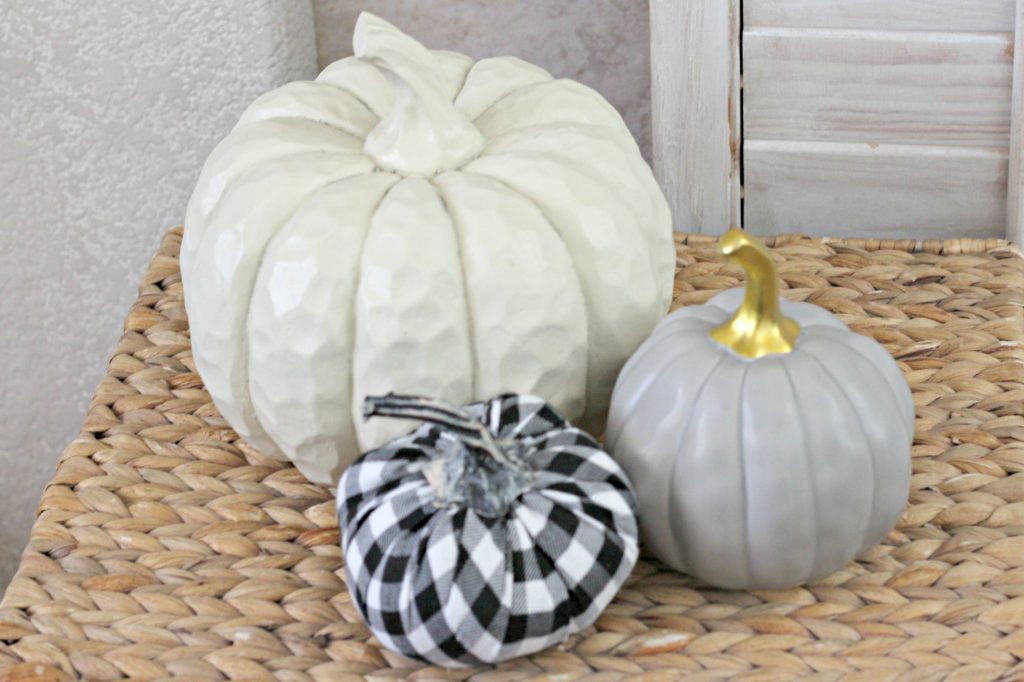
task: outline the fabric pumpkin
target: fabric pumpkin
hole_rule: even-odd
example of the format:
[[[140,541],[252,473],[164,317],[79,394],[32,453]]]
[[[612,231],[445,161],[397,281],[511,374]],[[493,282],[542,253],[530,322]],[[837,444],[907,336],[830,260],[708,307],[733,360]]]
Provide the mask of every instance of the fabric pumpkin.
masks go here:
[[[722,238],[721,252],[748,270],[747,288],[723,292],[701,306],[686,307],[666,317],[625,366],[615,386],[605,443],[630,477],[637,491],[646,546],[666,564],[718,586],[737,589],[787,587],[825,577],[883,539],[898,519],[908,498],[915,413],[910,391],[894,359],[876,341],[853,332],[828,311],[812,304],[779,300],[776,276],[768,251],[738,229]]]
[[[413,418],[425,421],[415,431],[361,457],[342,475],[338,490],[338,509],[348,586],[363,618],[382,645],[413,658],[444,666],[491,663],[539,651],[590,625],[612,599],[638,559],[635,499],[622,470],[587,433],[573,427],[540,397],[510,394],[456,409],[431,399],[394,396],[366,399],[366,414]]]
[[[595,91],[509,56],[475,61],[454,52],[428,50],[381,19],[364,12],[355,28],[355,55],[328,66],[313,82],[292,82],[257,99],[208,158],[187,210],[181,263],[196,366],[221,413],[238,432],[268,456],[290,458],[310,480],[330,485],[355,456],[400,434],[402,425],[359,422],[358,413],[363,396],[394,391],[437,395],[458,405],[506,391],[537,393],[589,428],[603,429],[611,387],[622,364],[668,309],[675,261],[667,202],[618,113]]]

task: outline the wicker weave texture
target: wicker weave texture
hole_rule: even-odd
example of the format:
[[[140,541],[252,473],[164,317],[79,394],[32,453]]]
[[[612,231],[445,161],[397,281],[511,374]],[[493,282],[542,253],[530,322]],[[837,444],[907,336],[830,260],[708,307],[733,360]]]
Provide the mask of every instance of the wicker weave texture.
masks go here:
[[[27,551],[0,605],[0,679],[155,679],[173,677],[221,679],[343,680],[369,676],[490,680],[569,679],[747,679],[979,680],[1024,679],[1024,264],[1017,249],[995,241],[917,243],[779,238],[770,241],[789,298],[817,303],[839,314],[852,328],[880,340],[898,358],[914,391],[917,419],[911,498],[897,530],[859,561],[815,585],[780,591],[732,592],[709,589],[643,558],[626,586],[595,627],[570,639],[564,647],[487,670],[424,669],[378,647],[362,624],[344,585],[332,493],[309,483],[291,466],[265,458],[240,442],[218,415],[193,368],[177,263],[181,228],[168,233],[147,274],[79,437],[67,448],[43,497]],[[720,262],[708,237],[679,237],[676,305],[701,303],[719,290],[740,284],[741,270]]]

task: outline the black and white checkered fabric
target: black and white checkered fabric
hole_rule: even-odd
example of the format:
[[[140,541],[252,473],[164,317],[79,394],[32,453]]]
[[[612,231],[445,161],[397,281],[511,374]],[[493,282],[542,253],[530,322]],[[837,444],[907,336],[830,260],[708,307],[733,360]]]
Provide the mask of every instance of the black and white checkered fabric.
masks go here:
[[[363,456],[347,469],[338,486],[338,506],[348,585],[363,618],[382,645],[413,658],[447,667],[492,663],[539,651],[590,625],[607,606],[634,566],[639,552],[635,497],[624,473],[588,434],[570,425],[542,399],[525,395],[505,395],[461,409],[486,425],[499,443],[526,464],[524,477],[507,477],[483,497],[498,499],[511,485],[514,495],[498,514],[471,495],[443,496],[429,474],[443,468],[450,479],[470,469],[452,453],[470,454],[477,463],[491,457],[484,451],[467,446],[446,427],[425,423],[409,434]]]

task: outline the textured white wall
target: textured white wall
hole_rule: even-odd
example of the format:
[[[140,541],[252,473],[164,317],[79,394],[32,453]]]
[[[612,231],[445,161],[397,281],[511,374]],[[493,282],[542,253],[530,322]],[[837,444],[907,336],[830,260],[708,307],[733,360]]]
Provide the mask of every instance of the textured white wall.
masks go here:
[[[42,487],[50,477],[58,454],[78,430],[90,395],[102,374],[141,274],[164,229],[181,220],[189,192],[206,154],[256,95],[280,83],[316,74],[316,60],[311,7],[308,0],[167,0],[163,2],[43,0],[0,0],[0,425],[0,514],[0,586],[4,585],[20,554]]]
[[[475,58],[511,54],[544,67],[555,76],[572,78],[599,90],[624,117],[646,158],[650,158],[650,68],[647,0],[367,0],[314,0],[317,43],[321,66],[351,54],[351,32],[360,9],[368,9],[390,21],[431,48],[457,50]]]

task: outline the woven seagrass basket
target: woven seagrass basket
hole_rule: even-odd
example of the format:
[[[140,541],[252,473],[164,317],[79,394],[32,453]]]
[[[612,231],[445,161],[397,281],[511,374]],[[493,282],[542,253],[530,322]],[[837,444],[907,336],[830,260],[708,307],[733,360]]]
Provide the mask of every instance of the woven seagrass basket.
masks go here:
[[[345,586],[331,491],[308,483],[291,465],[267,459],[240,441],[218,414],[193,367],[177,262],[181,228],[168,233],[149,269],[79,437],[67,448],[43,496],[28,548],[0,606],[0,679],[159,679],[163,678],[321,680],[403,677],[488,680],[551,679],[745,679],[982,680],[1024,679],[1024,264],[1017,249],[997,240],[928,242],[781,238],[769,239],[788,298],[811,301],[837,313],[852,329],[876,338],[894,354],[913,389],[917,415],[911,500],[896,530],[864,557],[817,584],[781,591],[733,592],[711,589],[645,558],[598,623],[558,648],[489,669],[447,671],[423,667],[380,648],[360,621]],[[712,238],[679,236],[675,305],[702,303],[718,290],[740,284],[741,271],[718,260]]]

